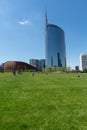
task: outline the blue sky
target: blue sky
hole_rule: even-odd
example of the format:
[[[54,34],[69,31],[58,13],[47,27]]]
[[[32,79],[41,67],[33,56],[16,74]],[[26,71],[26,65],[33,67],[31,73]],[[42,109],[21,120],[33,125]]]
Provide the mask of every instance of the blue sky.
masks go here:
[[[0,64],[4,62],[9,60],[13,60],[24,61],[28,63],[30,58],[40,59],[45,58],[45,25],[44,27],[45,21],[45,9],[47,9],[48,15],[48,19],[49,23],[55,24],[62,28],[63,29],[65,33],[66,49],[67,62],[67,66],[72,66],[70,67],[74,68],[74,66],[79,65],[79,59],[80,53],[87,53],[87,0],[0,0]]]

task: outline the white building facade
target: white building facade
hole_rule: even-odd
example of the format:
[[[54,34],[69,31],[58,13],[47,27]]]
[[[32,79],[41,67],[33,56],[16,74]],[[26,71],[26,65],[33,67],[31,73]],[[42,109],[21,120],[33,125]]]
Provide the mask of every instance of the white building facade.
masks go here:
[[[83,71],[86,67],[87,69],[87,54],[80,54],[80,70]]]

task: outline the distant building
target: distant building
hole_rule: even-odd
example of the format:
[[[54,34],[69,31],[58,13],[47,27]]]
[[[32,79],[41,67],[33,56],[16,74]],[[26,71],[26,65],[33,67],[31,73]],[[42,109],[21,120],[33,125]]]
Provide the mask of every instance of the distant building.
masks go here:
[[[40,61],[41,65],[41,68],[44,69],[45,69],[45,59],[41,59]]]
[[[75,66],[75,71],[79,71],[79,66]]]
[[[49,24],[47,18],[47,13],[46,16],[46,29],[45,27],[46,31],[45,29],[46,34],[45,37],[46,51],[46,67],[54,67],[52,66],[65,67],[66,65],[66,52],[65,39],[65,35],[63,30],[59,27],[55,25],[51,24]]]
[[[40,69],[41,71],[44,67],[45,69],[45,59],[39,59],[41,60],[37,59],[30,59],[30,64]]]
[[[0,72],[4,72],[4,64],[3,62],[0,66]]]
[[[30,59],[30,64],[39,68],[40,68],[40,63],[38,59]]]
[[[87,69],[87,54],[80,54],[80,70],[83,71],[86,67]]]

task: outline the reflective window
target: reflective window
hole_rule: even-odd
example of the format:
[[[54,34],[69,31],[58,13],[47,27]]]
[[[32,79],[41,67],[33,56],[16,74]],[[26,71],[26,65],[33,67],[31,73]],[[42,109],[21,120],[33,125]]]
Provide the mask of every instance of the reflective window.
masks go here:
[[[63,67],[61,66],[66,66],[66,55],[65,46],[65,42],[64,31],[60,28],[54,25],[47,24],[49,25],[47,25],[46,34],[46,66],[49,67],[56,66]]]

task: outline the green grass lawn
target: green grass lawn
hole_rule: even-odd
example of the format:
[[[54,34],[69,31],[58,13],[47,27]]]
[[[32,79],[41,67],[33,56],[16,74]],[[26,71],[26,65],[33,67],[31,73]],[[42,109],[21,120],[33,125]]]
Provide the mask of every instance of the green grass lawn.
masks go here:
[[[44,73],[36,73],[33,77],[31,72],[26,72],[21,75],[16,74],[16,78],[12,73],[0,73],[0,130],[87,130],[87,74],[80,74],[80,75],[79,79],[77,76],[79,74],[54,73],[49,73],[48,75]]]

